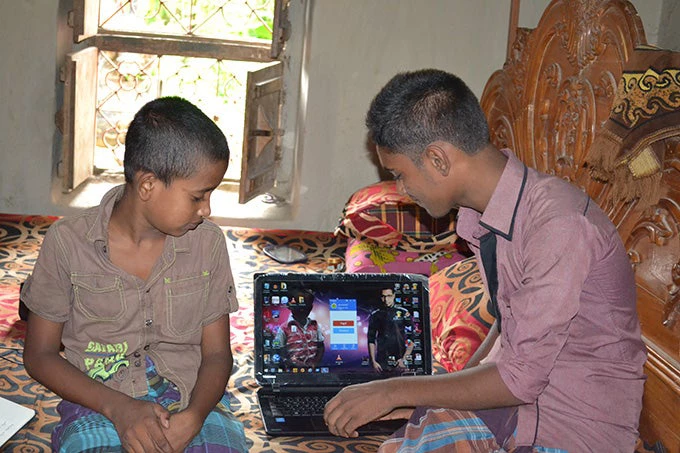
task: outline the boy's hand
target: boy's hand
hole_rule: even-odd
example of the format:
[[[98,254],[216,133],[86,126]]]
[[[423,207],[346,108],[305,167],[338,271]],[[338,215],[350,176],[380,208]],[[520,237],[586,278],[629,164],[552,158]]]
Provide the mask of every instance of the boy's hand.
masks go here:
[[[324,412],[324,419],[331,433],[337,436],[346,437],[358,437],[357,428],[369,422],[388,416],[394,409],[391,398],[392,390],[386,381],[373,381],[366,383],[352,385],[344,388],[326,404]]]
[[[168,427],[164,427],[164,433],[174,451],[183,452],[191,441],[200,431],[203,424],[203,420],[193,412],[189,410],[184,410],[179,412],[175,413],[170,416],[170,422]]]
[[[122,446],[129,453],[141,453],[156,452],[171,453],[173,449],[167,438],[163,428],[169,426],[170,413],[158,404],[129,398],[125,404],[119,404],[112,409],[110,417],[119,435]]]

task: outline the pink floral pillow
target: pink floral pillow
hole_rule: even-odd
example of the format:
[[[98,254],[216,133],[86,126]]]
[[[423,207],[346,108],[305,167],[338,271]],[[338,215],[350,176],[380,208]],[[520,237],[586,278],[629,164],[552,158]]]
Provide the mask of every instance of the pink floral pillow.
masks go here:
[[[396,248],[383,246],[371,239],[363,239],[349,238],[345,255],[345,263],[347,272],[377,273],[415,273],[429,276],[465,258],[454,248],[447,249],[426,253],[400,250]]]

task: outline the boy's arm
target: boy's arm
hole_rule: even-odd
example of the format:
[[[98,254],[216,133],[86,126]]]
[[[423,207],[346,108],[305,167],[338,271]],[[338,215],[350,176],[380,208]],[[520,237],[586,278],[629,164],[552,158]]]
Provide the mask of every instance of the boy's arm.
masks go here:
[[[166,433],[171,443],[175,449],[182,451],[200,431],[206,418],[223,396],[232,370],[233,360],[230,344],[230,332],[229,315],[224,315],[215,321],[203,327],[201,343],[201,364],[198,371],[197,380],[192,392],[189,404],[186,409],[171,416],[170,421],[170,426]]]
[[[450,407],[462,410],[475,410],[496,407],[514,406],[524,403],[512,394],[501,378],[495,364],[486,364],[457,372],[430,376],[401,377],[353,385],[342,389],[325,407],[324,418],[332,434],[345,437],[357,437],[357,428],[373,420],[384,418],[396,418],[391,416],[392,411],[419,406],[432,407]]]
[[[102,414],[112,421],[120,436],[122,445],[130,452],[154,451],[171,452],[171,447],[161,428],[161,423],[167,423],[168,413],[162,406],[135,400],[92,379],[64,359],[60,354],[60,347],[63,324],[47,320],[30,312],[28,321],[24,352],[24,364],[29,375],[64,399],[89,408]]]

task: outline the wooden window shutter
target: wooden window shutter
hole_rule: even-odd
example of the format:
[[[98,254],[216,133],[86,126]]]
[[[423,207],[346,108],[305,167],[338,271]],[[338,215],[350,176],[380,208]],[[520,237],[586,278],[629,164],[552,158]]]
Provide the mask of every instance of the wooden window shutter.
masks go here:
[[[279,59],[285,43],[288,39],[290,34],[290,23],[288,19],[288,6],[289,0],[276,0],[274,9],[273,30],[271,49],[271,59]]]
[[[90,37],[94,36],[98,33],[99,23],[99,0],[73,0],[73,9],[70,13],[69,18],[70,24],[73,28],[73,37],[75,43],[80,42]]]
[[[273,187],[276,178],[276,174],[281,158],[281,140],[283,133],[281,129],[282,79],[282,64],[278,63],[254,72],[249,72],[247,82],[246,110],[245,115],[241,179],[239,187],[239,203],[245,203],[257,196],[265,193]]]
[[[95,137],[95,120],[97,79],[98,49],[94,47],[90,47],[67,55],[64,75],[63,142],[62,166],[63,176],[63,189],[65,193],[71,191],[93,174]]]

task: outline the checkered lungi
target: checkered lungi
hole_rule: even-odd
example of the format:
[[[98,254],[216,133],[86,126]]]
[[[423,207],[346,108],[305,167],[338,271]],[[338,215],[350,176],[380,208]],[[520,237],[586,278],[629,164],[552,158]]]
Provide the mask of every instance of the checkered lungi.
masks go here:
[[[118,434],[112,422],[99,413],[64,399],[57,408],[61,418],[52,435],[52,447],[55,452],[73,453],[80,452],[121,452],[122,448]],[[206,452],[237,453],[247,452],[246,440],[242,423],[236,419],[230,409],[228,396],[226,393],[206,419],[200,432],[191,442],[184,452],[191,453]],[[171,412],[178,411],[180,395],[175,386],[168,380],[159,376],[152,361],[147,357],[146,363],[147,367],[146,371],[149,394],[138,399],[160,404]]]
[[[526,453],[530,452],[551,453],[567,453],[563,450],[546,448],[538,446],[530,447],[515,447],[515,440],[517,417],[517,408],[494,409],[476,412],[447,409],[419,407],[415,410],[407,424],[395,433],[380,446],[379,453],[453,453],[491,452]]]

